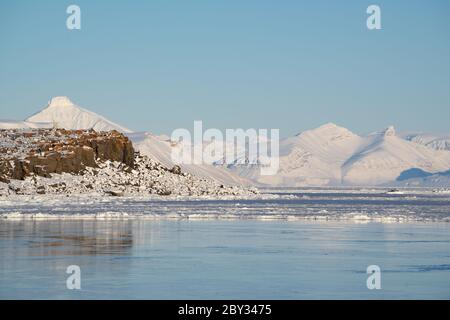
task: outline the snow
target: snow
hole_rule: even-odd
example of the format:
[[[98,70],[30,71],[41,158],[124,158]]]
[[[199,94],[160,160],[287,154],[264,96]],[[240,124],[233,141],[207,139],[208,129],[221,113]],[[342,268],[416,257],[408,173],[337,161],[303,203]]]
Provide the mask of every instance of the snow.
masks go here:
[[[314,185],[318,186],[340,184],[341,182],[341,167],[345,161],[349,158],[357,147],[361,144],[362,138],[346,129],[338,126],[332,123],[327,123],[321,127],[303,132],[295,136],[282,140],[280,144],[280,168],[279,173],[275,176],[264,177],[259,175],[259,168],[254,166],[248,170],[238,167],[234,167],[233,170],[242,174],[261,183],[276,186],[303,186]]]
[[[55,97],[50,100],[48,104],[44,109],[25,120],[27,123],[50,123],[54,127],[77,130],[80,129],[93,129],[97,131],[105,131],[116,130],[120,132],[127,133],[131,132],[131,130],[115,123],[95,113],[82,108],[73,103],[68,97]]]
[[[421,169],[428,172],[435,172],[444,171],[450,168],[450,151],[437,151],[415,143],[407,141],[395,135],[395,130],[391,127],[384,131],[372,134],[366,137],[361,145],[351,158],[347,160],[343,167],[343,181],[350,184],[369,185],[383,184],[389,181],[395,181],[403,171],[413,168]]]
[[[50,128],[52,127],[52,123],[46,122],[34,122],[24,121],[4,120],[0,120],[0,129],[16,129],[37,128]]]
[[[89,194],[75,194],[70,196],[49,194],[0,197],[0,218],[16,220],[29,219],[100,219],[177,219],[215,219],[219,220],[240,219],[275,220],[351,221],[365,223],[372,221],[387,223],[409,222],[414,221],[430,222],[434,221],[449,222],[450,194],[444,190],[415,189],[411,188],[403,189],[396,193],[388,193],[386,188],[379,188],[368,191],[356,188],[348,189],[317,189],[286,190],[280,194],[270,194],[231,196],[165,196],[135,194],[122,197],[102,197]]]
[[[204,164],[182,165],[183,170],[199,177],[208,178],[220,183],[236,185],[256,185],[301,187],[306,186],[371,185],[383,185],[390,182],[395,182],[402,172],[411,169],[420,169],[433,174],[450,170],[450,135],[438,135],[418,133],[398,134],[393,126],[381,131],[364,136],[360,136],[333,123],[328,123],[315,129],[305,131],[295,136],[280,140],[280,171],[274,176],[262,176],[260,164],[247,160],[244,150],[239,150],[232,164],[224,164],[220,159]],[[77,106],[66,97],[55,97],[50,101],[45,109],[23,121],[0,121],[0,128],[63,127],[67,129],[87,129],[92,128],[98,131],[115,129],[128,135],[137,150],[170,168],[174,165],[171,155],[174,147],[169,137],[154,135],[148,132],[136,133],[101,116]],[[445,185],[448,179],[438,176],[427,180],[415,179],[414,184],[434,185],[431,181],[435,181],[440,186]]]
[[[300,133],[296,136],[282,140],[280,146],[280,169],[278,175],[266,177],[260,176],[258,166],[237,166],[232,168],[233,172],[260,183],[275,186],[284,186],[297,187],[301,186],[366,185],[378,185],[393,181],[404,171],[413,168],[417,168],[433,173],[448,170],[450,166],[450,151],[436,150],[408,141],[397,136],[395,129],[392,125],[384,130],[361,137],[345,128],[329,123],[318,128]]]
[[[222,196],[243,197],[259,195],[255,188],[245,188],[234,186],[226,186],[209,179],[195,177],[188,173],[178,173],[145,156],[136,155],[135,160],[135,168],[131,168],[122,163],[109,161],[96,163],[100,168],[87,167],[83,173],[79,174],[64,173],[60,174],[53,174],[48,178],[32,175],[27,177],[23,180],[12,180],[9,184],[0,183],[0,197],[46,194],[63,195],[74,195],[87,194],[93,196],[128,196],[132,195],[145,196],[153,195],[160,196],[183,196],[187,197],[196,196],[207,196],[218,197]]]
[[[166,166],[171,167],[175,165],[171,157],[173,145],[167,136],[160,136],[154,135],[148,132],[143,133],[132,133],[127,135],[131,140],[135,149],[141,152],[141,154],[145,155],[154,159]],[[184,171],[188,172],[196,176],[211,179],[217,182],[230,185],[251,185],[252,181],[239,176],[228,170],[219,166],[214,166],[211,164],[198,165],[192,164],[187,165],[181,165]]]
[[[450,135],[440,135],[425,133],[407,133],[402,135],[402,137],[407,140],[429,147],[436,150],[450,150]]]

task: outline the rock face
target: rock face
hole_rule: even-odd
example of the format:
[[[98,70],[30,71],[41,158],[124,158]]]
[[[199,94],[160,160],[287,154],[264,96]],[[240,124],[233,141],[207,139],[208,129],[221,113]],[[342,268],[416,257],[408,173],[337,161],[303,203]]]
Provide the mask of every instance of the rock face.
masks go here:
[[[228,187],[217,183],[211,180],[198,178],[186,173],[173,173],[171,169],[167,168],[145,156],[136,153],[134,169],[123,163],[108,161],[98,161],[98,168],[86,167],[82,174],[71,174],[67,173],[57,174],[51,174],[51,178],[34,175],[27,177],[23,180],[13,180],[8,184],[0,184],[0,196],[19,195],[74,195],[109,196],[119,197],[124,196],[172,196],[217,197],[226,196],[243,197],[254,196],[258,194],[257,190],[238,187]]]
[[[120,162],[129,166],[134,167],[134,151],[131,141],[122,134],[116,131],[104,132],[96,132],[92,130],[85,131],[81,130],[49,129],[13,129],[9,130],[0,130],[0,181],[6,182],[10,179],[22,179],[33,174],[44,177],[49,177],[51,173],[80,173],[87,167],[97,167],[97,161],[111,161]]]
[[[132,144],[129,139],[117,131],[103,132],[56,129],[0,130],[0,196],[33,195],[79,195],[83,194],[91,196],[160,196],[232,196],[245,197],[257,195],[257,189],[223,186],[209,179],[201,179],[183,172],[179,166],[168,168],[153,160],[134,151]]]

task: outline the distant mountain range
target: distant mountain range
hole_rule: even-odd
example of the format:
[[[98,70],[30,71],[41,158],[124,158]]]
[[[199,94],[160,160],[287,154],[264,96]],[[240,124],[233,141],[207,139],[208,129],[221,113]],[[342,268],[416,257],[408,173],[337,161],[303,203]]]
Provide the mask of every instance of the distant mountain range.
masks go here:
[[[421,133],[410,133],[401,135],[404,139],[430,147],[437,150],[450,150],[450,134],[442,135],[429,134]]]
[[[258,168],[254,166],[250,169],[239,166],[230,168],[233,172],[261,183],[280,186],[299,186],[357,185],[379,185],[394,181],[406,170],[416,168],[432,173],[448,170],[450,166],[450,151],[444,150],[436,150],[431,147],[408,141],[396,135],[393,127],[361,137],[344,128],[328,123],[318,128],[306,131],[281,141],[280,158],[281,169],[276,176],[260,176]]]
[[[211,178],[224,183],[298,187],[307,186],[343,186],[349,185],[370,186],[392,184],[407,186],[433,186],[433,180],[437,186],[450,186],[450,180],[446,173],[450,168],[450,135],[437,135],[417,133],[397,135],[393,127],[364,136],[360,136],[330,122],[315,129],[307,131],[280,141],[280,170],[276,176],[260,176],[260,168],[258,164],[246,165],[245,159],[238,159],[231,165],[225,165],[218,162],[202,165],[193,165],[185,166],[185,170],[197,175]],[[154,135],[148,132],[136,133],[101,116],[75,105],[66,97],[54,97],[43,110],[23,121],[0,121],[0,128],[18,128],[60,127],[70,129],[85,129],[92,128],[98,131],[116,130],[125,133],[131,138],[136,149],[169,167],[173,165],[171,158],[172,145],[168,137]],[[408,176],[412,172],[423,172],[424,174]]]

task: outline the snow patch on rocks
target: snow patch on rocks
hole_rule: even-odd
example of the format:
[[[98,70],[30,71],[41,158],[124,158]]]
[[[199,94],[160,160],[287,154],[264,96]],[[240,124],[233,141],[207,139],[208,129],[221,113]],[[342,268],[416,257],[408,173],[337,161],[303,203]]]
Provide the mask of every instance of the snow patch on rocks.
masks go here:
[[[59,174],[52,173],[49,178],[32,174],[23,180],[12,180],[8,183],[0,182],[0,196],[5,197],[15,195],[74,195],[87,194],[101,196],[141,196],[145,195],[168,196],[187,196],[191,197],[214,196],[219,197],[223,196],[244,197],[259,195],[258,189],[233,186],[226,186],[209,179],[195,177],[188,173],[184,173],[176,166],[170,169],[147,157],[136,154],[134,168],[120,162],[106,161],[98,163],[98,168],[88,167],[80,174],[63,173]]]

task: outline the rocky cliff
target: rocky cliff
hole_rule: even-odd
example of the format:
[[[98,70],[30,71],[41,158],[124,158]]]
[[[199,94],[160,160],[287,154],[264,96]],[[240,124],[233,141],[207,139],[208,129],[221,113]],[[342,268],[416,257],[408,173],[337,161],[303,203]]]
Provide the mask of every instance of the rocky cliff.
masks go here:
[[[133,146],[129,139],[117,131],[97,132],[90,130],[33,129],[0,130],[0,196],[18,195],[79,194],[121,196],[125,195],[190,196],[245,196],[258,194],[257,190],[222,185],[209,179],[202,179],[181,171],[180,167],[167,168],[160,163],[134,151]]]
[[[10,179],[17,179],[21,180],[32,174],[49,178],[51,173],[80,173],[87,167],[98,167],[98,161],[116,161],[134,167],[134,151],[131,141],[122,134],[116,131],[104,132],[96,132],[92,130],[38,129],[31,130],[11,129],[9,130],[0,130],[0,181],[6,182]]]

